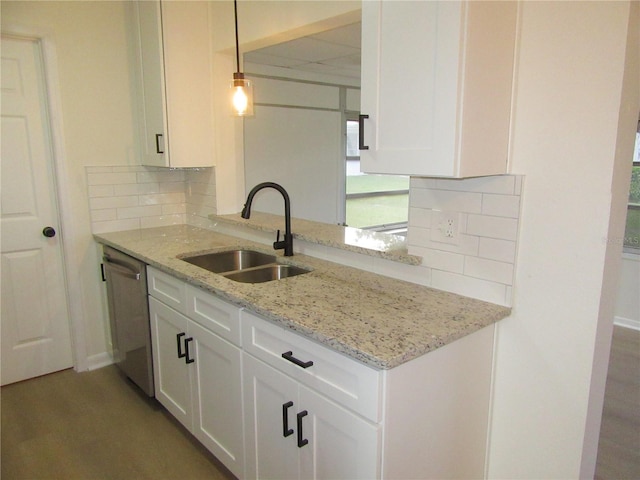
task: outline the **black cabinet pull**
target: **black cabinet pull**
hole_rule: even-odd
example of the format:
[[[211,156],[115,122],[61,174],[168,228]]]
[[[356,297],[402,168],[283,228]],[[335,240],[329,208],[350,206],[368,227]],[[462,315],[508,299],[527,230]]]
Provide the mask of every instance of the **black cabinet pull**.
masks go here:
[[[159,154],[164,154],[164,151],[161,149],[160,144],[160,138],[163,137],[163,134],[157,134],[155,135],[156,145],[156,152]]]
[[[368,150],[370,146],[364,145],[364,120],[369,118],[369,115],[364,114],[360,114],[358,118],[359,118],[359,133],[358,138],[359,146],[359,150]]]
[[[313,361],[310,361],[304,362],[294,357],[292,351],[289,351],[282,354],[282,357],[291,362],[305,369],[310,367],[314,365]]]
[[[189,357],[189,344],[194,340],[192,339],[194,338],[190,337],[186,339],[185,340],[185,350],[186,362],[187,364],[194,363],[195,361],[195,359]]]
[[[299,448],[301,448],[309,443],[307,439],[303,438],[303,430],[302,419],[309,414],[305,409],[297,414],[297,444]]]
[[[177,350],[178,358],[184,358],[186,355],[186,353],[182,351],[181,344],[181,338],[187,334],[183,332],[176,335],[177,343]]]
[[[293,403],[294,402],[290,401],[285,403],[282,406],[282,413],[283,433],[283,437],[287,437],[293,434],[294,432],[292,428],[291,430],[288,426],[288,409],[293,406]]]

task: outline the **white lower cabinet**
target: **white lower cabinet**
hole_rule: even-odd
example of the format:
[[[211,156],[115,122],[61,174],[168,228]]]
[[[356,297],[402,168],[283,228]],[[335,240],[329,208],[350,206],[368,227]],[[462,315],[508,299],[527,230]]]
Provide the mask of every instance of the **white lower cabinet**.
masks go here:
[[[239,347],[230,343],[197,322],[150,296],[149,302],[151,322],[154,374],[157,400],[236,476],[244,478],[244,452],[242,394],[242,353]],[[210,304],[222,301],[201,291],[198,296],[190,295],[188,285],[186,291],[186,305],[202,305],[203,300]],[[239,330],[239,308],[222,303],[222,311],[234,311]]]
[[[390,370],[377,370],[347,356],[226,302],[211,294],[149,267],[148,276],[156,398],[184,425],[239,479],[320,479],[479,478],[484,477],[490,405],[494,327],[487,327]]]
[[[247,478],[266,479],[370,479],[379,478],[379,462],[380,426],[367,421],[307,388],[282,373],[245,353],[244,364],[244,381],[247,451]]]

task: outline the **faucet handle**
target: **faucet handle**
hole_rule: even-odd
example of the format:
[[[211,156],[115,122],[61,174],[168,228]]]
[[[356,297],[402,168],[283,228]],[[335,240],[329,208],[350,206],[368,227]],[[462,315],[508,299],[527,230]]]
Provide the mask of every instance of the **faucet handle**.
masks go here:
[[[280,239],[280,231],[278,228],[277,232],[277,236],[276,240],[273,244],[273,248],[277,250],[280,249],[284,249],[285,247],[285,243],[284,239],[282,242]]]

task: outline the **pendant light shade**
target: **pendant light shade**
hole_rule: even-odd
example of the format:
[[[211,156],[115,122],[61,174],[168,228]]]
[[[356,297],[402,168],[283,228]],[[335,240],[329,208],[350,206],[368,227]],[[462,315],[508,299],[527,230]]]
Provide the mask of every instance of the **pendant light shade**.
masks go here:
[[[253,116],[253,84],[250,80],[245,78],[244,73],[240,72],[239,57],[238,24],[237,7],[237,0],[234,0],[235,39],[236,53],[236,71],[233,75],[233,79],[231,83],[231,104],[232,114],[236,116]]]

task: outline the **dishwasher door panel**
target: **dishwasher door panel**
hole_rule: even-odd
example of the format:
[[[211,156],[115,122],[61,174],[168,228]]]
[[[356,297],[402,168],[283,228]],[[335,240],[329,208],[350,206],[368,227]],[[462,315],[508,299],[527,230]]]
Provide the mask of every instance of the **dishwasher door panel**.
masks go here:
[[[147,289],[145,264],[118,251],[105,246],[103,259],[107,288],[111,334],[114,361],[121,370],[149,396],[154,396],[153,376],[151,354],[149,314],[146,291]]]

